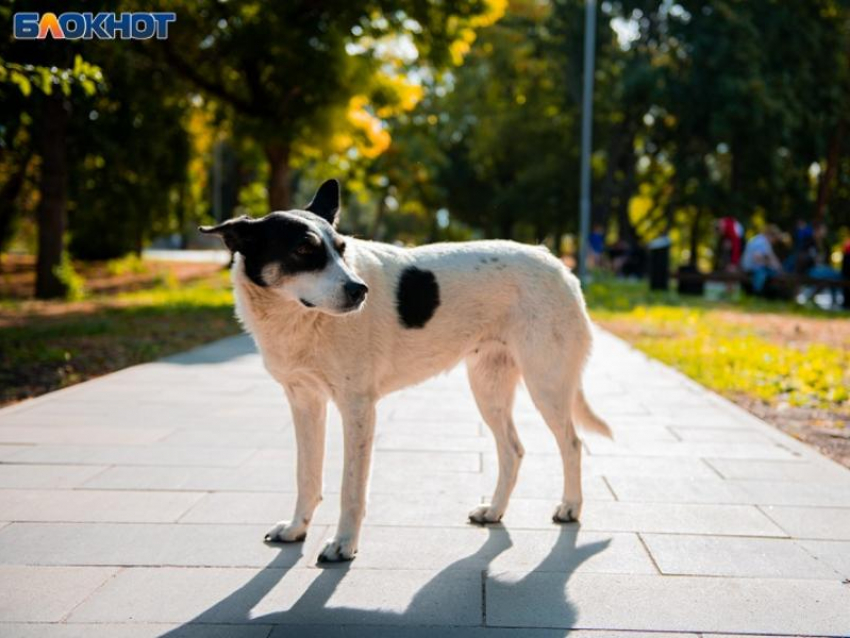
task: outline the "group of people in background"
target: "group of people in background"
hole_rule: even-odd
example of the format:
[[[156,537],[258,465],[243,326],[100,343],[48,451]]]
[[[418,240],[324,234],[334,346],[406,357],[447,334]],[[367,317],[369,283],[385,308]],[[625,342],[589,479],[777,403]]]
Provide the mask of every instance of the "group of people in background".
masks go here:
[[[815,291],[829,288],[835,306],[842,286],[829,283],[850,280],[850,237],[843,246],[843,264],[841,272],[833,267],[831,261],[831,246],[828,241],[826,225],[822,222],[811,223],[802,219],[798,220],[794,229],[788,233],[782,232],[777,226],[769,224],[747,241],[743,225],[735,217],[728,216],[716,220],[715,229],[717,240],[715,254],[715,271],[724,273],[748,275],[743,284],[745,289],[754,294],[764,296],[782,296],[794,287],[778,285],[776,278],[781,275],[790,275],[807,279],[808,287]],[[588,265],[592,268],[608,268],[617,276],[642,278],[647,272],[647,249],[636,240],[630,242],[621,238],[610,244],[606,243],[605,227],[596,223],[588,236]]]
[[[771,280],[781,274],[794,275],[822,281],[826,284],[831,281],[841,281],[843,274],[831,266],[831,250],[827,240],[827,226],[821,222],[813,224],[801,219],[797,223],[792,233],[787,234],[771,224],[745,242],[743,226],[733,217],[724,217],[716,221],[716,229],[718,240],[716,270],[724,272],[744,272],[750,276],[749,284],[755,294],[766,295],[770,293]],[[845,255],[850,255],[850,239],[844,246]],[[835,302],[839,287],[830,287]]]

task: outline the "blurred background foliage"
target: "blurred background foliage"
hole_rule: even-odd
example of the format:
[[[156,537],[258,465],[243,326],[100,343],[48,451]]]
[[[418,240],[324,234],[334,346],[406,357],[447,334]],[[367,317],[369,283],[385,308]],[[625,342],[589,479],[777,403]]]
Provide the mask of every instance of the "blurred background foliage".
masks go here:
[[[14,41],[11,16],[24,5],[0,6],[0,243],[4,249],[39,253],[38,296],[65,295],[68,278],[60,276],[64,253],[79,259],[116,258],[166,238],[181,248],[198,240],[193,228],[200,222],[303,205],[319,181],[331,176],[343,180],[347,199],[342,229],[372,238],[405,243],[495,236],[545,242],[559,250],[564,236],[577,230],[583,0],[346,0],[267,2],[257,0],[68,1],[61,11],[169,10],[178,14],[166,41]],[[834,242],[850,222],[850,6],[843,0],[614,0],[599,2],[593,153],[593,221],[614,238],[640,243],[669,232],[677,259],[694,262],[712,248],[712,219],[731,214],[753,230],[768,221],[790,229],[796,219],[827,222]],[[32,0],[25,10],[57,11],[55,3]]]

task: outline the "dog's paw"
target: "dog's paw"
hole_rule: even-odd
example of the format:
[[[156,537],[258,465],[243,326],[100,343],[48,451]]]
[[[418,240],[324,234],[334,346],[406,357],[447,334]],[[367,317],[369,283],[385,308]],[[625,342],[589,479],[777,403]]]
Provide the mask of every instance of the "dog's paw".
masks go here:
[[[339,562],[350,561],[354,559],[357,549],[355,542],[351,539],[341,538],[334,538],[327,541],[318,558],[319,563]]]
[[[275,543],[291,543],[303,541],[306,537],[306,525],[295,525],[287,521],[281,521],[265,534],[265,541]]]
[[[580,502],[574,503],[567,502],[565,503],[561,503],[556,509],[552,518],[555,523],[569,523],[578,522],[580,517],[582,505]]]
[[[470,512],[468,516],[470,521],[475,524],[482,525],[492,524],[500,522],[503,514],[495,511],[489,504],[484,504],[477,507]]]

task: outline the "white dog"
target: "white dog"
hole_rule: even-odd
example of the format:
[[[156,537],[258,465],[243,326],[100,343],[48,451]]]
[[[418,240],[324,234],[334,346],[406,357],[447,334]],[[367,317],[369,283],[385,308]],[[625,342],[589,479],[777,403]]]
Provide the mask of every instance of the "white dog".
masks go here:
[[[502,240],[439,244],[408,249],[341,236],[336,230],[339,207],[339,184],[333,179],[322,184],[311,203],[302,210],[274,212],[261,219],[237,218],[200,231],[220,235],[235,256],[232,272],[238,316],[257,343],[267,370],[283,387],[291,406],[297,445],[297,500],[292,520],[278,523],[267,535],[267,541],[292,542],[303,540],[315,509],[321,499],[326,407],[329,398],[338,406],[344,425],[344,469],[338,530],[319,555],[320,562],[353,559],[365,510],[377,401],[387,393],[418,383],[466,359],[470,385],[483,418],[494,434],[499,460],[498,482],[491,503],[474,508],[469,519],[482,524],[498,522],[504,514],[524,452],[511,416],[515,387],[522,377],[534,402],[556,438],[563,463],[563,497],[553,516],[556,522],[577,521],[582,507],[580,445],[574,422],[610,436],[608,426],[589,408],[581,387],[581,373],[591,345],[591,331],[578,279],[545,249]]]

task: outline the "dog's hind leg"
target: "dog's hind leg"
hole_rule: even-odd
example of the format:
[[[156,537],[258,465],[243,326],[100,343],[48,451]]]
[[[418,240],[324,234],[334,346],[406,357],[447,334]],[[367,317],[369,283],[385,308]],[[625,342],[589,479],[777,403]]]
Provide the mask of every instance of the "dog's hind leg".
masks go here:
[[[576,432],[572,412],[573,403],[580,384],[581,370],[584,356],[581,348],[575,347],[572,352],[561,352],[554,356],[541,356],[539,349],[529,356],[521,356],[522,375],[534,403],[555,437],[561,455],[563,470],[563,494],[561,502],[553,515],[554,522],[573,522],[579,520],[582,504],[581,469],[581,443]]]
[[[302,385],[291,385],[284,388],[291,406],[297,447],[297,485],[298,491],[295,510],[291,521],[281,521],[266,534],[266,540],[270,542],[294,542],[304,540],[308,526],[315,510],[322,498],[322,472],[325,441],[326,411],[327,399]]]
[[[481,349],[466,359],[469,380],[476,402],[484,420],[491,430],[495,438],[499,465],[498,482],[491,502],[475,508],[469,515],[471,521],[479,524],[496,523],[502,518],[515,485],[520,464],[524,451],[517,434],[512,417],[513,400],[519,377],[519,369],[507,349],[500,348]]]

